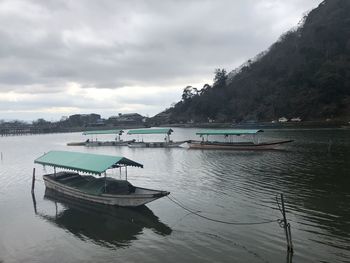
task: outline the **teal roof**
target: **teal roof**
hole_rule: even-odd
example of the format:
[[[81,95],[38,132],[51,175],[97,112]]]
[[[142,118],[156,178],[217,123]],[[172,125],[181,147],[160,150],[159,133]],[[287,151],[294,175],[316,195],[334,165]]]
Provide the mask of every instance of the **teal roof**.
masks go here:
[[[155,129],[151,128],[153,129],[141,129],[129,130],[127,134],[131,135],[134,134],[170,134],[174,131],[172,129],[168,128],[161,128]]]
[[[36,159],[34,163],[73,170],[96,174],[100,174],[111,168],[115,168],[120,165],[129,166],[143,167],[143,165],[133,161],[124,157],[83,153],[76,152],[62,151],[51,151]]]
[[[201,131],[196,133],[196,135],[238,135],[251,134],[255,134],[259,132],[263,132],[263,130],[260,130],[244,129],[237,130],[239,129],[229,129],[227,130],[207,130]]]
[[[120,134],[124,132],[123,130],[97,130],[95,131],[87,131],[83,132],[83,135],[93,135],[97,134],[95,135],[100,134]]]

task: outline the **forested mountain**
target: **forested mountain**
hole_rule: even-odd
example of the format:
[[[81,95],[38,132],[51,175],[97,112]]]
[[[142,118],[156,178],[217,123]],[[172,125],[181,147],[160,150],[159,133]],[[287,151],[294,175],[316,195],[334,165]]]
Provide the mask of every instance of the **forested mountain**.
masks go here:
[[[181,101],[160,114],[168,117],[168,121],[172,122],[189,121],[206,121],[210,118],[217,121],[266,120],[272,120],[282,116],[291,117],[300,117],[305,120],[322,120],[328,118],[350,118],[350,0],[326,0],[306,16],[297,28],[286,33],[266,51],[256,57],[229,74],[223,69],[216,69],[213,85],[206,84],[201,90],[190,86],[185,88]]]

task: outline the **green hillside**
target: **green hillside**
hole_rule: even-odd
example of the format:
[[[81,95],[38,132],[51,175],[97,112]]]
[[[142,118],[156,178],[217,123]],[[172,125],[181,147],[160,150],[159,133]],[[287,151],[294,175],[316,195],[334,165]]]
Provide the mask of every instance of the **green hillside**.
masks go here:
[[[217,69],[215,75],[213,85],[205,85],[201,90],[188,86],[183,93],[182,100],[159,115],[168,117],[162,121],[172,122],[189,121],[208,121],[208,118],[213,120],[226,122],[247,120],[268,121],[284,116],[288,118],[300,116],[304,120],[345,119],[350,117],[350,0],[326,0],[308,14],[297,28],[286,33],[266,51],[256,57],[229,74],[225,70]]]

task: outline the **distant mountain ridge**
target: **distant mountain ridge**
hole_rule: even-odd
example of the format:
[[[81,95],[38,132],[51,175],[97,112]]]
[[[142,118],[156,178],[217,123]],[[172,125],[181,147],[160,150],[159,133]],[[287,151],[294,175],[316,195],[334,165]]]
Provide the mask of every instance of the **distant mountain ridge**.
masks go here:
[[[267,51],[260,54],[253,61],[249,61],[236,70],[227,75],[225,70],[217,70],[213,85],[206,84],[201,90],[189,86],[185,89],[181,101],[158,115],[165,117],[162,121],[169,122],[208,121],[208,119],[227,122],[244,120],[269,121],[284,116],[288,118],[300,117],[304,120],[322,120],[328,118],[350,118],[350,0],[326,0],[308,14],[299,27],[284,34]]]

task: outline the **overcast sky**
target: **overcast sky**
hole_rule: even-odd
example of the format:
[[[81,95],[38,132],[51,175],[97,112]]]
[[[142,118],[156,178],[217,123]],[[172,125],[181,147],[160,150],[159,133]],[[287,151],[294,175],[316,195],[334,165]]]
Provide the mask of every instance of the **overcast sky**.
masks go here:
[[[230,71],[267,48],[278,39],[281,34],[296,26],[306,12],[316,7],[322,0],[202,0],[153,0],[136,1],[97,0],[0,0],[0,119],[11,119],[32,120],[42,117],[48,120],[59,120],[61,116],[66,116],[77,113],[97,113],[105,117],[122,113],[138,112],[144,115],[153,116],[180,99],[184,87],[190,85],[200,88],[206,83],[212,84],[214,68],[223,68]]]

